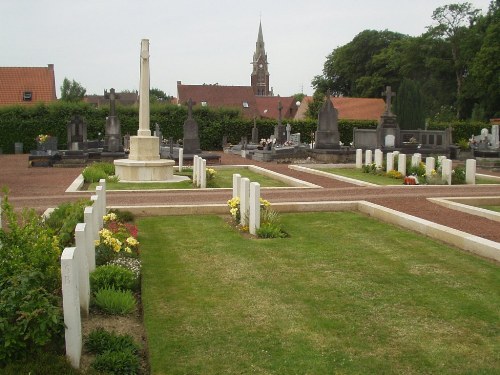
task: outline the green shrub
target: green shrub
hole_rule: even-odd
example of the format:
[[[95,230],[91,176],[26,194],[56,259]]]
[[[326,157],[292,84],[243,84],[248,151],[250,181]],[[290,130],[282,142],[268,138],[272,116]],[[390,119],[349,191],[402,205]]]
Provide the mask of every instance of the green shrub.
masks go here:
[[[84,222],[84,209],[92,204],[92,201],[88,200],[80,200],[76,202],[68,202],[60,204],[50,215],[49,217],[45,219],[46,224],[59,236],[59,241],[62,248],[67,247],[74,246],[75,230],[76,224]]]
[[[102,328],[97,328],[89,334],[85,341],[85,348],[88,352],[96,354],[101,354],[107,351],[128,351],[135,354],[139,353],[139,346],[135,342],[131,335],[119,335],[113,332],[109,332]]]
[[[425,164],[426,163],[420,162],[418,166],[411,166],[411,159],[410,162],[409,166],[410,165],[407,169],[407,175],[415,175],[419,177],[424,177],[426,173],[426,168]]]
[[[465,184],[466,182],[466,172],[465,168],[461,166],[457,166],[452,172],[452,185]]]
[[[278,226],[277,226],[270,224],[265,224],[260,226],[256,231],[257,236],[260,238],[286,238],[288,235]]]
[[[107,263],[109,265],[114,265],[122,267],[127,269],[133,272],[134,273],[137,280],[140,281],[141,263],[140,259],[136,258],[128,257],[119,257],[114,259]]]
[[[137,355],[129,351],[121,351],[117,352],[109,351],[104,352],[104,353],[97,355],[91,366],[96,370],[107,374],[124,375],[133,375],[139,373],[140,364]]]
[[[100,179],[107,179],[107,177],[114,174],[114,165],[110,163],[104,163],[98,162],[100,163],[94,163],[84,168],[82,175],[84,179],[84,182],[89,183],[99,182]]]
[[[92,291],[97,291],[106,288],[113,288],[117,290],[136,290],[138,285],[138,279],[133,271],[118,265],[104,265],[96,268],[90,275],[90,283]]]
[[[0,279],[4,282],[11,277],[26,271],[43,271],[39,282],[39,286],[50,292],[59,290],[61,284],[60,263],[61,249],[58,238],[34,210],[27,210],[17,214],[8,202],[8,198],[6,194],[2,201],[2,215],[4,219],[4,230],[0,230]]]
[[[3,375],[22,375],[26,374],[37,375],[58,374],[71,375],[78,375],[83,373],[81,371],[73,368],[66,357],[62,355],[57,355],[46,351],[33,354],[28,358],[9,363],[6,367],[0,369],[0,373]],[[95,372],[85,372],[89,375]]]
[[[136,302],[134,296],[130,290],[123,291],[112,288],[104,288],[99,290],[95,293],[94,297],[95,304],[105,312],[115,315],[125,315],[130,313],[134,311],[136,306]]]
[[[18,273],[7,278],[2,276],[0,280],[0,366],[17,359],[23,359],[51,344],[62,344],[64,328],[60,303],[60,299],[43,287],[45,277],[43,271],[33,270],[20,270]]]
[[[131,223],[135,221],[135,216],[131,211],[115,209],[112,209],[108,211],[109,214],[113,213],[115,214],[117,218],[116,220],[123,223]]]

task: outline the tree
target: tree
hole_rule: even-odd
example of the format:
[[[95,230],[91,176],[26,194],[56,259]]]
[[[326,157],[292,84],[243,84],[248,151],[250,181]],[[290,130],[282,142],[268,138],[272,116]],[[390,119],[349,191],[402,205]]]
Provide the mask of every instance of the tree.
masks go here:
[[[438,24],[428,27],[429,32],[437,38],[442,38],[449,44],[456,82],[456,93],[457,101],[461,97],[462,91],[462,85],[467,73],[467,60],[462,56],[461,49],[464,40],[467,40],[467,35],[469,30],[466,25],[472,26],[478,17],[480,10],[473,7],[471,3],[467,3],[451,4],[436,8],[432,15],[432,19]],[[457,117],[460,115],[458,108]]]
[[[169,102],[171,101],[173,97],[168,95],[163,91],[157,88],[151,88],[149,93],[150,95],[150,101],[151,103],[158,102]]]
[[[293,97],[294,103],[298,102],[302,102],[303,99],[306,95],[303,93],[296,93],[298,94],[294,94]]]
[[[402,34],[389,31],[364,30],[356,36],[352,41],[345,45],[337,48],[327,57],[321,76],[315,76],[312,82],[313,87],[324,94],[329,90],[335,96],[377,97],[386,85],[393,85],[400,82],[397,79],[397,68],[392,66],[388,69],[387,61],[380,53],[393,43],[406,37]]]
[[[61,100],[69,102],[78,102],[82,100],[87,90],[79,83],[74,80],[70,81],[68,78],[64,78],[62,86],[60,87],[61,91]]]
[[[407,79],[403,79],[398,89],[396,98],[394,104],[394,111],[398,118],[398,122],[401,129],[423,129],[425,125],[425,118],[423,98],[420,89],[420,85],[415,81]]]
[[[325,94],[318,90],[316,90],[313,96],[313,98],[311,102],[309,102],[308,108],[306,112],[306,117],[312,119],[316,120],[318,119],[318,115],[321,108],[326,99],[325,98]]]

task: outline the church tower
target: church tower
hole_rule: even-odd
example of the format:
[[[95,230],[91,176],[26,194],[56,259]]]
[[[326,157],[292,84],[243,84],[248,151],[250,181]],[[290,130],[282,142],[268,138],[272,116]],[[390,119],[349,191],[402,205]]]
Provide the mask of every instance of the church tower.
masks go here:
[[[269,76],[267,56],[264,46],[264,42],[261,23],[260,21],[258,36],[256,44],[256,48],[255,52],[253,56],[253,70],[251,76],[251,85],[256,96],[270,96],[269,81]]]

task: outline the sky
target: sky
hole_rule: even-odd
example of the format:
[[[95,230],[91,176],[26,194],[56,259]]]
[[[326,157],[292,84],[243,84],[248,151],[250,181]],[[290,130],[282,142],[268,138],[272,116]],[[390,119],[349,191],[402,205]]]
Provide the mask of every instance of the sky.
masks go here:
[[[367,0],[347,1],[325,0],[258,0],[248,1],[234,0],[190,1],[148,0],[0,0],[0,67],[30,67],[54,64],[57,96],[60,97],[60,87],[65,77],[78,82],[87,90],[87,94],[103,94],[104,89],[127,90],[138,90],[140,77],[139,60],[141,39],[150,39],[150,86],[177,97],[176,81],[188,84],[250,85],[251,64],[256,45],[259,23],[262,23],[265,48],[269,60],[270,83],[275,95],[288,96],[298,93],[313,94],[311,83],[314,76],[321,74],[326,57],[336,48],[346,44],[364,29],[388,30],[414,36],[422,35],[433,22],[431,16],[437,7],[462,1],[452,0]],[[487,11],[491,0],[470,0],[474,7]]]

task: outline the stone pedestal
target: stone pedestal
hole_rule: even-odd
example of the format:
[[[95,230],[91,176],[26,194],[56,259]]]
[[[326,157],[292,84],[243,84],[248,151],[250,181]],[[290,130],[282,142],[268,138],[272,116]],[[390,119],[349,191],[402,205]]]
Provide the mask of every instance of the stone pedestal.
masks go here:
[[[115,160],[115,172],[122,182],[127,181],[134,182],[167,181],[173,179],[173,167],[175,163],[173,160],[161,159],[158,151],[159,147],[159,138],[152,136],[134,136],[130,138],[130,150],[129,159],[123,159]]]

